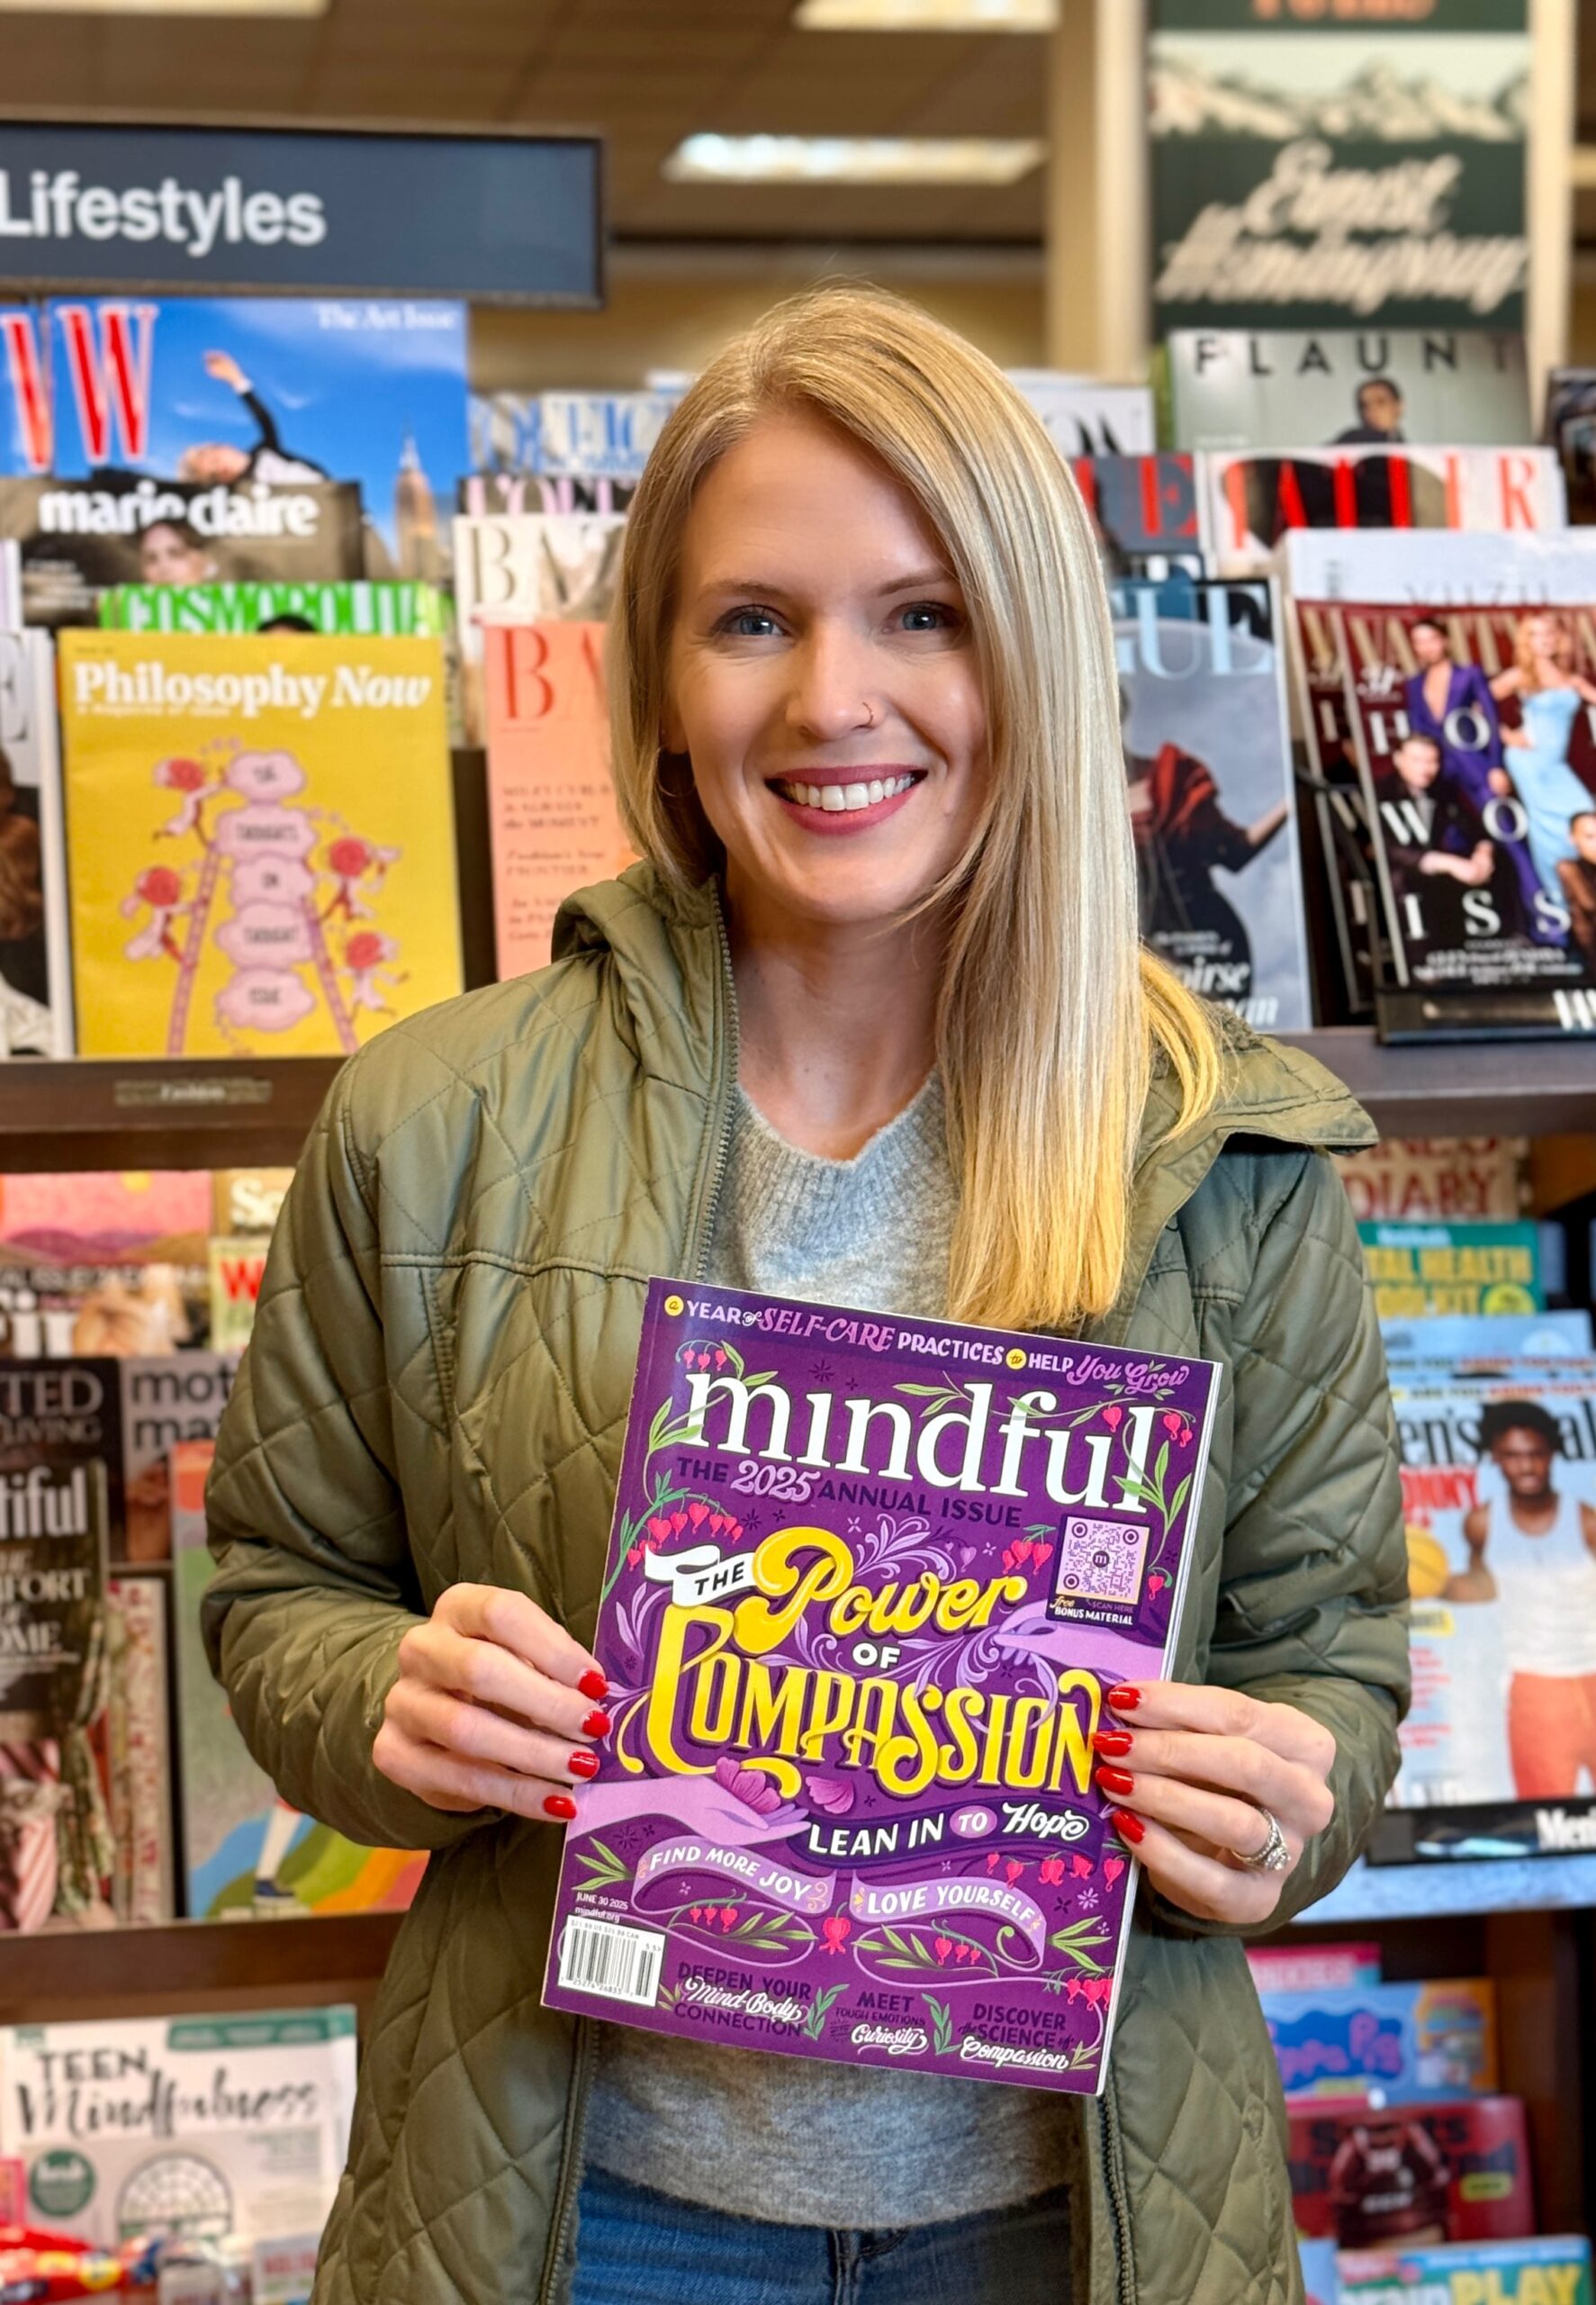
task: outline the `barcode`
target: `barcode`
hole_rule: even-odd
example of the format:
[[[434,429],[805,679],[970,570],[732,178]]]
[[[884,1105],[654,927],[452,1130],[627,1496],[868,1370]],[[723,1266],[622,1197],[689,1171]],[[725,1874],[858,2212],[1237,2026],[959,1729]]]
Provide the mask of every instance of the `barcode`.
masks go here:
[[[594,1919],[573,1917],[567,1920],[560,1942],[560,1985],[606,1998],[652,2007],[655,2001],[666,1941],[663,1933]]]

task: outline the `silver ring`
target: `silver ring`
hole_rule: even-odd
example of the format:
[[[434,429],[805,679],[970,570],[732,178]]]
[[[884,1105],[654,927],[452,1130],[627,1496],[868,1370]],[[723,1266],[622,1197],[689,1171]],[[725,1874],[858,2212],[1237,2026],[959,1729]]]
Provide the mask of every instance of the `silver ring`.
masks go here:
[[[1237,1864],[1244,1868],[1276,1873],[1288,1871],[1292,1861],[1289,1848],[1279,1822],[1271,1812],[1258,1803],[1259,1812],[1268,1827],[1267,1839],[1260,1850],[1251,1855],[1234,1850],[1231,1852]]]

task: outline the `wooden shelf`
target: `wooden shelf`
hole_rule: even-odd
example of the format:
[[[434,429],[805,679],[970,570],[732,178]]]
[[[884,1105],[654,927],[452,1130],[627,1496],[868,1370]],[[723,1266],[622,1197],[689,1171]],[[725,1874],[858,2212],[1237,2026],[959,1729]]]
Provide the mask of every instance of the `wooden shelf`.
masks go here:
[[[118,1060],[14,1060],[0,1064],[0,1171],[291,1165],[295,1162],[340,1061],[330,1056],[269,1059]]]
[[[1596,1132],[1596,1042],[1587,1039],[1455,1044],[1426,1047],[1381,1045],[1366,1027],[1338,1027],[1284,1036],[1324,1064],[1344,1082],[1384,1134],[1408,1137],[1510,1134],[1537,1136]]]
[[[0,2024],[292,2004],[352,2002],[365,2013],[382,1975],[402,1916],[388,1912],[256,1921],[174,1922],[163,1927],[62,1931],[8,1937],[0,1967]]]
[[[1501,2089],[1524,2100],[1529,2129],[1539,2231],[1588,2231],[1596,2184],[1596,2129],[1589,2100],[1591,2060],[1592,1931],[1589,1912],[1512,1912],[1377,1921],[1352,1929],[1309,1915],[1289,1941],[1345,1943],[1348,1935],[1378,1937],[1384,1974],[1389,1981],[1490,1975],[1496,1984]]]
[[[339,1064],[336,1057],[269,1059],[13,1061],[0,1064],[0,1171],[293,1164]],[[1342,1080],[1385,1134],[1407,1136],[1596,1134],[1596,1044],[1531,1042],[1384,1047],[1366,1028],[1339,1027],[1286,1036]]]

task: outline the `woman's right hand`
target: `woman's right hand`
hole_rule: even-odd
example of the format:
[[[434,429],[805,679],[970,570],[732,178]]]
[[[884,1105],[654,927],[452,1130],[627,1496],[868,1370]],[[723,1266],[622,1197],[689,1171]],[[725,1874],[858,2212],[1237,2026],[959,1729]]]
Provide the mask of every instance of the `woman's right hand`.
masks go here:
[[[389,1693],[372,1756],[380,1773],[438,1810],[460,1813],[488,1807],[527,1817],[570,1821],[576,1813],[572,1787],[594,1775],[600,1764],[592,1741],[609,1733],[609,1717],[600,1708],[608,1684],[594,1658],[527,1595],[492,1586],[459,1583],[445,1591],[429,1620],[408,1632],[400,1646],[399,1676]]]

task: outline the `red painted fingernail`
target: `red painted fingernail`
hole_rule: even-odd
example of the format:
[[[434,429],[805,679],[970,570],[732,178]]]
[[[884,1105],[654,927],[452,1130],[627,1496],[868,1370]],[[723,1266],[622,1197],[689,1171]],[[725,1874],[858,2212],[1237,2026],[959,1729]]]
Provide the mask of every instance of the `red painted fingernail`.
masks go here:
[[[1143,1820],[1133,1812],[1120,1811],[1111,1811],[1107,1821],[1123,1839],[1132,1845],[1139,1845],[1144,1839],[1146,1827]]]
[[[600,1767],[600,1757],[590,1749],[583,1748],[574,1751],[569,1757],[568,1767],[574,1775],[583,1778],[591,1778],[596,1776]]]
[[[609,1733],[612,1724],[610,1715],[602,1710],[593,1710],[582,1722],[581,1725],[582,1734],[595,1738],[603,1737]]]
[[[1131,1752],[1134,1740],[1130,1731],[1117,1730],[1094,1731],[1090,1740],[1093,1748],[1097,1752],[1107,1757],[1122,1758]]]
[[[1134,1790],[1135,1780],[1132,1773],[1120,1767],[1105,1765],[1095,1769],[1095,1780],[1101,1789],[1114,1796],[1122,1798],[1131,1795]]]
[[[580,1692],[596,1702],[601,1701],[609,1695],[609,1685],[605,1675],[596,1668],[583,1674],[576,1685]]]
[[[565,1821],[573,1821],[577,1813],[575,1803],[567,1795],[556,1793],[545,1797],[543,1804],[544,1810],[550,1817]]]
[[[1138,1687],[1129,1685],[1121,1685],[1107,1690],[1105,1701],[1113,1711],[1123,1713],[1135,1710],[1141,1703],[1141,1693]]]

